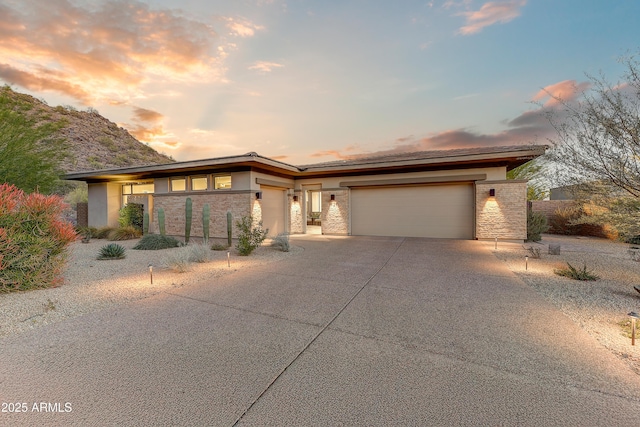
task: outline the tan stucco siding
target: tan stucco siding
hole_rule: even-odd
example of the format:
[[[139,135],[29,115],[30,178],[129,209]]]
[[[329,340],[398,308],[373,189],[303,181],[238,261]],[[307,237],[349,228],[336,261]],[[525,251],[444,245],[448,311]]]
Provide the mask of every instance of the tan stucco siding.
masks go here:
[[[96,227],[103,227],[107,226],[114,227],[118,227],[119,212],[121,205],[121,184],[113,182],[111,183],[93,183],[88,185],[88,220],[89,226]]]

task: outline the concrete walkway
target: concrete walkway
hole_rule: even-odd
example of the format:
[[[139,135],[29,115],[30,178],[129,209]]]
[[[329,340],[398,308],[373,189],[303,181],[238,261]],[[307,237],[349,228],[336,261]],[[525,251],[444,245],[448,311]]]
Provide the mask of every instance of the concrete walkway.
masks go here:
[[[640,421],[640,378],[557,310],[520,281],[480,242],[397,238],[311,236],[293,238],[293,244],[306,248],[303,254],[253,269],[236,272],[215,282],[188,286],[111,310],[89,314],[0,341],[0,401],[27,403],[28,413],[0,414],[0,425],[175,425],[179,426],[410,425],[631,426]],[[34,412],[33,404],[43,402],[59,412]]]

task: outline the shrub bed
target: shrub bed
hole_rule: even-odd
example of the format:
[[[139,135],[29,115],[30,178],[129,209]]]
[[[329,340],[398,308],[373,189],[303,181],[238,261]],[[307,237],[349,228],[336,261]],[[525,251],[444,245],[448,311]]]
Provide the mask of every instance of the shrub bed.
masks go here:
[[[66,205],[60,197],[43,195],[38,193],[26,194],[14,186],[6,183],[0,185],[0,292],[20,291],[55,286],[62,282],[61,274],[68,256],[68,245],[77,238],[73,225],[60,219]]]

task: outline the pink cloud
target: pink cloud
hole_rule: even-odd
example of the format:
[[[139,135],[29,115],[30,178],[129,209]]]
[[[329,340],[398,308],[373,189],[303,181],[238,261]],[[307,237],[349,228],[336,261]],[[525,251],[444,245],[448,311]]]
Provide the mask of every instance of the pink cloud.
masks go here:
[[[87,3],[73,3],[69,0],[22,0],[0,6],[0,57],[5,64],[0,75],[3,80],[31,89],[52,90],[72,97],[87,105],[96,99],[117,103],[144,96],[144,86],[146,82],[219,81],[224,81],[226,49],[233,46],[216,32],[210,23],[184,15],[181,11],[169,9],[155,9],[140,1],[105,0]],[[257,29],[250,22],[227,19],[218,25],[230,25],[236,29],[234,35],[247,37],[253,34],[248,29]]]
[[[160,113],[155,111],[134,106],[133,111],[132,124],[124,124],[123,126],[137,139],[144,142],[161,142],[166,145],[173,148],[179,145],[177,142],[167,142],[165,139],[169,137],[175,137],[164,129],[163,123],[165,116]]]
[[[591,83],[587,82],[578,83],[574,80],[566,80],[544,87],[531,99],[536,102],[540,102],[546,99],[544,103],[544,107],[551,107],[557,105],[562,102],[573,101],[583,92],[587,90],[591,87]]]
[[[162,114],[155,111],[138,107],[134,107],[134,120],[141,122],[157,122],[162,121],[164,117]]]
[[[484,28],[499,23],[506,23],[520,16],[522,7],[527,3],[527,0],[513,0],[501,2],[489,2],[484,4],[479,10],[462,12],[458,15],[466,16],[466,25],[459,29],[459,34],[466,35],[474,34],[479,32]]]
[[[250,70],[255,70],[260,72],[263,73],[271,72],[274,68],[279,68],[284,67],[284,65],[279,63],[264,61],[258,61],[252,65],[247,68]]]

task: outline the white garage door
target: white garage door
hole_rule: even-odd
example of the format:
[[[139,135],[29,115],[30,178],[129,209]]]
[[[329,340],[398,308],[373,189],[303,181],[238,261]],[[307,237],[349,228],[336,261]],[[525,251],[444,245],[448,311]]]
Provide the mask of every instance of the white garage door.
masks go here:
[[[262,201],[261,199],[263,229],[269,229],[268,236],[273,237],[285,231],[285,191],[282,189],[268,188],[262,187]]]
[[[472,239],[474,226],[473,186],[469,184],[453,184],[451,185],[439,185],[353,188],[351,192],[351,222],[353,235],[367,235]]]

